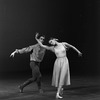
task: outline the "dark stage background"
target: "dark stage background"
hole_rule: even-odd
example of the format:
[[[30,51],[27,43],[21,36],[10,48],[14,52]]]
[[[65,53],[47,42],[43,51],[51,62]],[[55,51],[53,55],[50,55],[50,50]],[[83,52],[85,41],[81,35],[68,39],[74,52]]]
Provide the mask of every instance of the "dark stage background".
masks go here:
[[[0,72],[2,76],[7,76],[8,74],[13,76],[14,74],[19,75],[17,74],[22,73],[22,75],[27,74],[31,74],[31,70],[29,66],[29,53],[27,54],[16,54],[14,58],[9,57],[12,52],[17,48],[19,49],[36,43],[36,41],[34,38],[36,32],[38,32],[46,36],[45,44],[48,44],[47,40],[51,37],[55,37],[59,39],[59,41],[65,41],[73,45],[79,49],[83,54],[83,56],[79,57],[75,51],[71,49],[70,48],[67,54],[69,60],[70,66],[71,75],[78,75],[83,76],[88,75],[92,76],[96,75],[99,76],[100,72],[100,52],[99,54],[100,46],[100,28],[99,30],[100,22],[99,18],[100,16],[100,1],[98,0],[67,0],[0,0]],[[54,54],[52,52],[48,51],[46,53],[40,69],[42,73],[47,75],[50,74],[52,75],[53,65],[56,58]]]

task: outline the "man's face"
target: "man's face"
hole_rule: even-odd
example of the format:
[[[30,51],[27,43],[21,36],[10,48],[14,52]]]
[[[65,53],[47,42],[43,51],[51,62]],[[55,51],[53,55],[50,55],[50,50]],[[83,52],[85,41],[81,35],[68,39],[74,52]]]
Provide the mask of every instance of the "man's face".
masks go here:
[[[43,43],[45,38],[42,36],[39,38],[39,41]]]

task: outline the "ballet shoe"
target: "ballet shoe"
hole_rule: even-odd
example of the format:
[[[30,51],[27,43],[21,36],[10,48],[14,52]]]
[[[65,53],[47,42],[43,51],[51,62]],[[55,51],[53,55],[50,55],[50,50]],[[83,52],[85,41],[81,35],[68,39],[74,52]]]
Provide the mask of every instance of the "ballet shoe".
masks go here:
[[[22,86],[18,86],[20,94],[21,93],[23,93],[23,87]]]
[[[57,100],[58,99],[62,99],[63,97],[60,96],[58,92],[56,95]]]

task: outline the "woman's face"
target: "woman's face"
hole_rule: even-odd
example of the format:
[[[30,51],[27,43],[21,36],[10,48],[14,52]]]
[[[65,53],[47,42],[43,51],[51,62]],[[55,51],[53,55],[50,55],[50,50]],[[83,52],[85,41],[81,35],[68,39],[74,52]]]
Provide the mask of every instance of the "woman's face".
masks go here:
[[[49,40],[49,42],[51,45],[55,45],[56,43],[56,41],[54,40]]]

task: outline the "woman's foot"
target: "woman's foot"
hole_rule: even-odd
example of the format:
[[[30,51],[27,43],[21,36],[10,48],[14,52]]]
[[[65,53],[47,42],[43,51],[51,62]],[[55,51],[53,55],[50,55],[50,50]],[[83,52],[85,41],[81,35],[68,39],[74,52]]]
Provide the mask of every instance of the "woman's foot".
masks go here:
[[[57,100],[58,99],[62,99],[63,97],[60,96],[58,92],[56,95]]]
[[[61,88],[60,93],[61,96],[63,93],[63,88]]]

